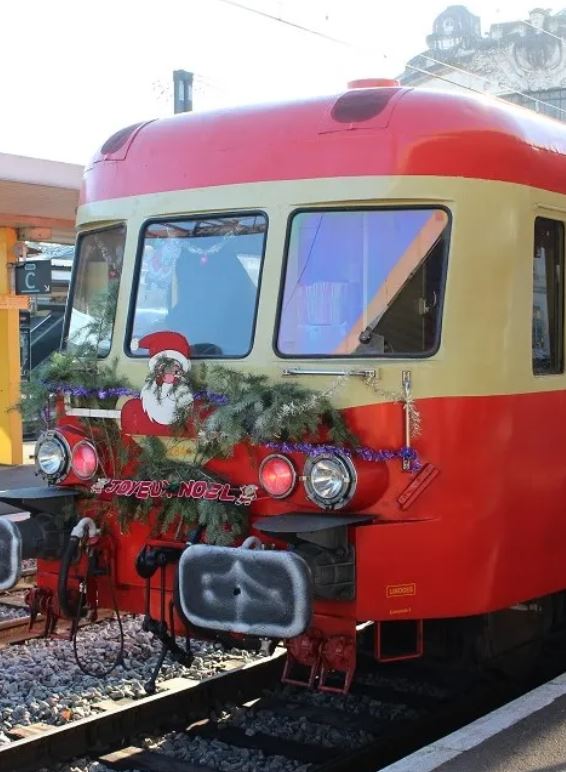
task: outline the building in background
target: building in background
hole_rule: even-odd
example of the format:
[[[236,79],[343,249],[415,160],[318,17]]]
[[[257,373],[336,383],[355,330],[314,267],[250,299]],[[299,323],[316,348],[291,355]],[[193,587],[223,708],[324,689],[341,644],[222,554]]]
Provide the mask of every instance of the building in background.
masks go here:
[[[486,35],[482,35],[480,18],[471,13],[466,7],[459,5],[449,7],[434,20],[432,33],[426,37],[427,50],[411,59],[399,79],[404,85],[427,86],[458,91],[471,90],[496,95],[566,122],[566,9],[555,13],[539,8],[532,10],[528,19],[493,24]]]

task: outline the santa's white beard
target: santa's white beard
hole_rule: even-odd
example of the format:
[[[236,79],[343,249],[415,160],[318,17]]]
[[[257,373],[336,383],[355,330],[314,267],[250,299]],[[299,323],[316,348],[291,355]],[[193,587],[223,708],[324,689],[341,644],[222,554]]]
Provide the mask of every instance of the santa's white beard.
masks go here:
[[[149,385],[145,384],[142,388],[140,394],[143,410],[152,421],[164,425],[169,425],[173,423],[178,410],[189,405],[193,402],[193,397],[191,392],[186,386],[182,385],[175,388],[173,384],[163,383],[158,390],[154,384]]]

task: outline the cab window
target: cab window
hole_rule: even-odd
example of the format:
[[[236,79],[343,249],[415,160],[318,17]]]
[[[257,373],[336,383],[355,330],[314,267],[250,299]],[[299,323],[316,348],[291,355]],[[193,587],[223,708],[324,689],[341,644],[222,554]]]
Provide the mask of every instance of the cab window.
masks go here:
[[[126,228],[121,225],[114,227],[80,235],[77,244],[77,253],[70,302],[70,307],[65,338],[66,349],[72,350],[85,345],[93,347],[99,357],[107,356],[110,350],[115,319],[120,277],[122,269]]]
[[[278,351],[285,356],[358,356],[428,355],[434,352],[439,340],[443,276],[448,243],[449,219],[447,212],[438,208],[300,212],[292,219],[277,342]]]
[[[153,222],[145,227],[129,344],[132,356],[146,356],[148,351],[139,347],[140,339],[149,333],[163,330],[179,332],[184,335],[190,345],[192,357],[244,357],[251,349],[257,302],[259,281],[268,219],[262,214],[241,216],[223,216]]]

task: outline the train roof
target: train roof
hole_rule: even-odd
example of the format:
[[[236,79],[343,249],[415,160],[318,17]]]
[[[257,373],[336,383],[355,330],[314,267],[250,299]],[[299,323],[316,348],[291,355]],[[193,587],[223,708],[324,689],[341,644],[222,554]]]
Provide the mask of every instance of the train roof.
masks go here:
[[[128,127],[109,138],[86,169],[80,203],[156,192],[265,181],[376,175],[431,175],[501,180],[566,193],[566,125],[494,98],[405,87],[357,88],[335,96],[327,96],[301,101],[183,114]]]

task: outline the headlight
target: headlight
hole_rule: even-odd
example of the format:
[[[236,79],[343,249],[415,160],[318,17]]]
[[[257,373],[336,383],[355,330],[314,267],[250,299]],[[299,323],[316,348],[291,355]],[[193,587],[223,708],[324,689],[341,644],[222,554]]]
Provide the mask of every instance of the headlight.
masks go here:
[[[355,470],[350,460],[344,456],[333,454],[324,454],[308,459],[304,468],[306,494],[311,500],[320,506],[334,509],[342,507],[350,500],[354,493],[356,485],[356,477]]]
[[[59,435],[53,432],[49,432],[41,436],[37,441],[35,453],[37,469],[44,476],[51,479],[55,478],[59,479],[65,473],[68,466],[69,458],[69,454],[66,441]]]

